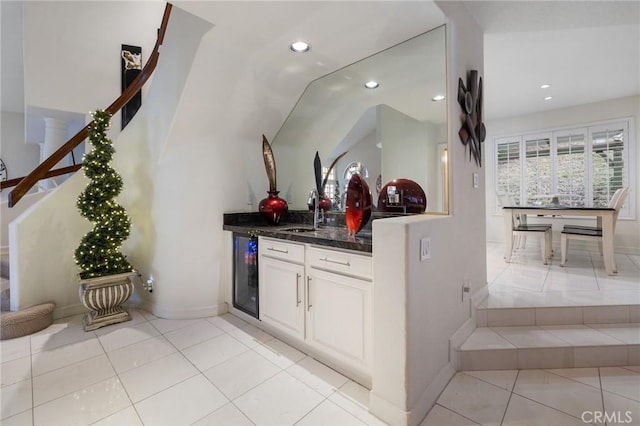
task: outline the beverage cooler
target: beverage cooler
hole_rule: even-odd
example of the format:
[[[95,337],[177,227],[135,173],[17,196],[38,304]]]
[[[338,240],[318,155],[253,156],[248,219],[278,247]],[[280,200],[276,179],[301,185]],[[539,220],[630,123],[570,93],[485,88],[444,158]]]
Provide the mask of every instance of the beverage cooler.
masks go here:
[[[233,235],[234,254],[233,259],[234,266],[233,283],[233,306],[238,309],[256,318],[259,318],[258,277],[258,239],[245,234],[235,233]]]

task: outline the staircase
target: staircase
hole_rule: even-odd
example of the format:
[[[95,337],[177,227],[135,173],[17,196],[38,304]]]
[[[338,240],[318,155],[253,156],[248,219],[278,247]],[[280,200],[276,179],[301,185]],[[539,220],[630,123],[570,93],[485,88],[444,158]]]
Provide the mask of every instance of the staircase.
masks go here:
[[[619,272],[614,276],[607,275],[599,252],[573,250],[568,264],[563,269],[554,258],[548,266],[541,263],[537,248],[533,246],[520,253],[507,265],[503,259],[503,246],[499,244],[488,244],[488,296],[476,309],[476,328],[469,338],[458,348],[458,369],[462,371],[485,370],[598,367],[640,365],[640,256],[615,254]]]
[[[52,324],[53,320],[53,311],[56,305],[52,303],[46,303],[37,305],[15,312],[10,311],[9,264],[9,255],[2,255],[0,259],[0,272],[2,283],[0,294],[1,300],[0,323],[0,340],[10,339],[32,334],[45,328]]]
[[[604,306],[579,306],[492,308],[482,307],[477,310],[477,328],[459,350],[459,369],[464,371],[506,369],[568,368],[640,365],[640,305],[609,305]]]

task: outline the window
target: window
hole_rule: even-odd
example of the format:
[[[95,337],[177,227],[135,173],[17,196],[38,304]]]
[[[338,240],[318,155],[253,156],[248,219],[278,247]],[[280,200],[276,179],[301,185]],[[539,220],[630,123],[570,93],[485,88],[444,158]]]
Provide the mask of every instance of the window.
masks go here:
[[[576,128],[559,129],[538,133],[495,139],[495,177],[496,193],[509,195],[520,204],[540,205],[548,204],[555,195],[561,204],[576,207],[595,207],[606,206],[614,192],[619,188],[630,185],[634,182],[632,166],[629,162],[630,154],[630,131],[634,129],[630,119]],[[635,213],[633,197],[628,197],[620,213],[620,217],[633,218]]]

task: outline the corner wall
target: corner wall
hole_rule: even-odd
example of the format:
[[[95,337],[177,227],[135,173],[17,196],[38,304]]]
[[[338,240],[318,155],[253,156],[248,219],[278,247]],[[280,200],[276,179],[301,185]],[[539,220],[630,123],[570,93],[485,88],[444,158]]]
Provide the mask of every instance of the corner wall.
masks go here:
[[[436,3],[447,17],[448,90],[448,128],[450,172],[450,207],[448,216],[417,215],[374,221],[373,226],[374,298],[374,358],[370,411],[390,424],[419,424],[429,410],[456,370],[455,350],[451,341],[458,330],[472,330],[470,298],[462,299],[462,285],[468,280],[471,294],[483,292],[486,286],[485,199],[484,179],[480,180],[479,188],[472,188],[473,172],[483,175],[483,170],[468,160],[468,154],[457,135],[461,122],[462,111],[457,103],[457,82],[459,77],[466,78],[467,70],[476,69],[483,76],[483,33],[461,3],[444,1]],[[424,261],[419,260],[421,238],[430,238],[431,258]]]

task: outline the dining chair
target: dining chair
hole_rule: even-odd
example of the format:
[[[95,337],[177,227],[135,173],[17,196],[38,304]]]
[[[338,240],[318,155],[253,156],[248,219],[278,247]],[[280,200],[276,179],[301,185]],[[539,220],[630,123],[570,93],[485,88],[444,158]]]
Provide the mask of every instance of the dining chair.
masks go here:
[[[582,226],[564,225],[561,235],[561,261],[560,266],[564,266],[566,262],[569,242],[570,239],[588,241],[594,241],[598,243],[600,254],[603,255],[602,244],[602,228],[597,226],[595,227]],[[609,203],[609,207],[614,208],[613,222],[614,236],[615,234],[615,227],[619,213],[629,192],[629,187],[619,189],[615,192],[611,202]],[[614,263],[614,272],[618,272],[617,271]]]
[[[544,263],[546,266],[553,255],[552,246],[552,224],[527,224],[526,215],[516,214],[512,214],[512,238],[514,250],[524,248],[526,244],[526,237],[532,237],[540,239],[541,255]],[[504,206],[515,206],[516,204],[512,196],[505,194],[497,194],[501,205]]]

